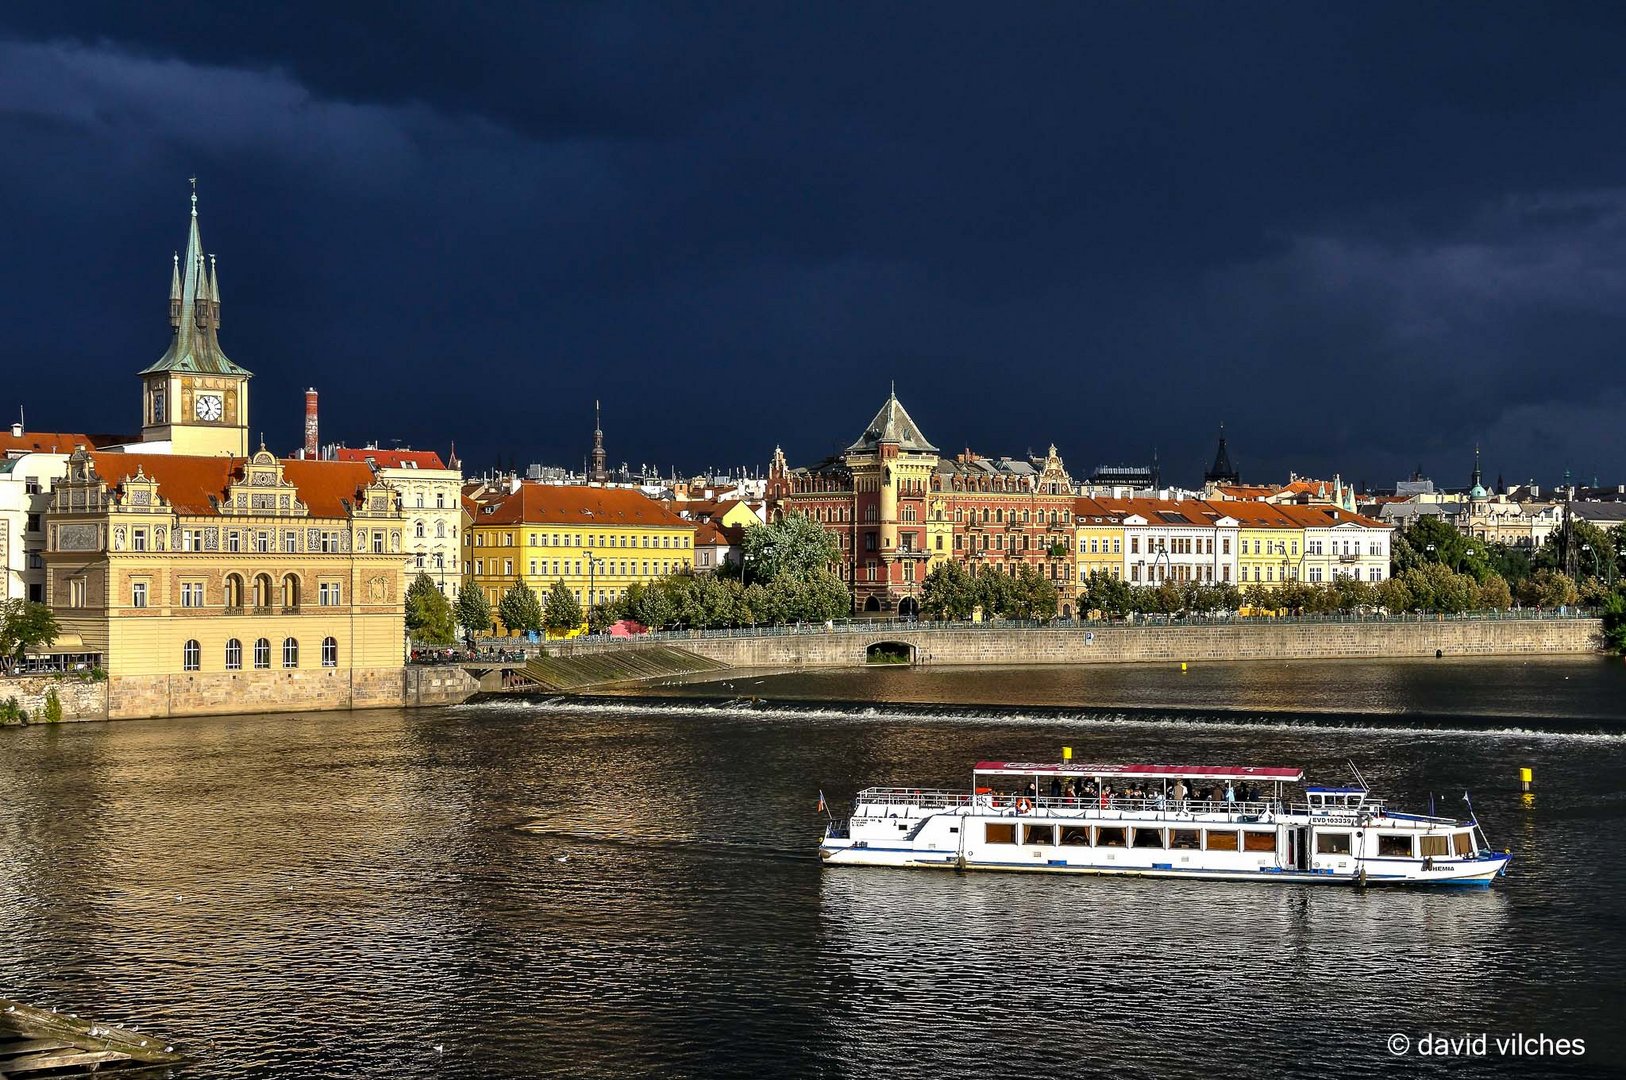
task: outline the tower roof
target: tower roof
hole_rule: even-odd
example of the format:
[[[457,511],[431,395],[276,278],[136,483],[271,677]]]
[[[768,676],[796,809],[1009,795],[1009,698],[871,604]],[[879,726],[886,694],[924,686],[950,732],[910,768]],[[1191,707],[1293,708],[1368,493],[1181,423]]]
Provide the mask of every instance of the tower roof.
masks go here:
[[[218,297],[211,289],[199,227],[194,190],[186,253],[172,272],[171,300],[179,300],[179,314],[172,318],[173,336],[169,348],[159,360],[138,373],[144,375],[170,371],[198,374],[248,376],[252,374],[226,357],[218,342]]]
[[[896,443],[902,450],[935,453],[939,449],[930,444],[897,398],[894,391],[857,441],[847,448],[848,452],[858,452],[875,449],[880,443]]]
[[[1218,447],[1213,463],[1204,478],[1206,482],[1231,483],[1240,483],[1240,478],[1229,456],[1223,425],[1221,425]]]

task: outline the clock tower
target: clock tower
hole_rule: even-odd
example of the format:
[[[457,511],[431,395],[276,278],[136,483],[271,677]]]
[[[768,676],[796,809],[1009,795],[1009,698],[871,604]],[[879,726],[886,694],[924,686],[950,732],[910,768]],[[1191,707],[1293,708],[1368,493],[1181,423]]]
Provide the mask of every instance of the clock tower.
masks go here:
[[[168,443],[172,454],[248,456],[248,382],[252,374],[226,357],[219,344],[220,296],[214,257],[205,255],[200,236],[194,183],[186,256],[174,256],[169,309],[173,340],[160,360],[138,373],[143,383],[143,443]]]

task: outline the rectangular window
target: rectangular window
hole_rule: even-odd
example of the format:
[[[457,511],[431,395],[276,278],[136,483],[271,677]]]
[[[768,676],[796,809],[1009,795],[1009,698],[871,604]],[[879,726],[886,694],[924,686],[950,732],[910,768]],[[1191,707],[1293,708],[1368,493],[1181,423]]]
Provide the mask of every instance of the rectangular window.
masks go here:
[[[372,532],[372,552],[376,554],[384,553],[385,549],[384,544],[384,534],[381,530]]]
[[[529,561],[529,574],[533,577],[537,576],[538,571],[537,569],[538,561],[533,559]]]
[[[181,606],[188,608],[199,608],[204,606],[204,587],[202,582],[182,582],[181,587]]]
[[[483,566],[483,559],[476,558],[474,561],[475,568],[474,573],[478,576],[483,575],[484,571]]]
[[[512,567],[513,567],[513,563],[511,559],[504,559],[504,576],[512,576],[513,572]]]
[[[1097,827],[1095,837],[1096,847],[1114,847],[1121,848],[1127,846],[1126,831],[1123,827]]]
[[[241,536],[239,532],[235,530],[230,530],[227,534],[227,551],[232,552],[238,552],[241,548]]]
[[[1015,834],[1016,825],[1009,823],[985,823],[985,844],[1016,844]]]
[[[1205,844],[1206,850],[1215,851],[1239,851],[1237,832],[1229,830],[1210,830],[1205,832]]]
[[[1391,834],[1379,833],[1378,838],[1378,857],[1393,858],[1411,858],[1413,854],[1412,849],[1412,837],[1407,834]]]
[[[83,579],[76,578],[69,581],[69,606],[77,608],[85,607],[85,583]]]
[[[1454,853],[1459,856],[1468,856],[1474,854],[1475,848],[1471,832],[1457,832],[1453,836]]]
[[[284,553],[292,554],[297,552],[297,533],[293,531],[286,531],[284,534]]]
[[[1169,835],[1169,845],[1170,849],[1197,850],[1201,847],[1200,839],[1201,835],[1200,830],[1172,829]]]
[[[1313,583],[1318,583],[1322,581],[1322,567],[1311,567],[1309,579]]]
[[[1065,825],[1060,827],[1060,845],[1065,846],[1089,846],[1089,826],[1071,826]]]
[[[1031,845],[1055,845],[1055,836],[1054,827],[1050,825],[1025,825],[1023,829],[1024,835],[1024,843]]]
[[[1316,850],[1317,854],[1347,855],[1351,853],[1351,834],[1347,832],[1322,832],[1317,834],[1316,841]]]
[[[147,550],[147,530],[144,528],[138,528],[133,530],[132,537],[132,550],[137,551],[143,551]]]
[[[1130,554],[1139,554],[1139,537],[1130,537]]]
[[[1142,828],[1136,827],[1134,831],[1134,848],[1163,848],[1165,844],[1164,831],[1160,828]]]
[[[148,582],[139,580],[131,582],[131,606],[135,608],[148,608]]]
[[[1274,853],[1276,849],[1276,835],[1274,831],[1247,830],[1242,833],[1243,846],[1242,850],[1246,852],[1257,852]]]
[[[318,588],[319,606],[341,606],[341,584],[337,582],[320,582]]]
[[[1424,834],[1419,837],[1419,856],[1424,857],[1444,857],[1449,855],[1449,836],[1445,834]]]
[[[255,534],[255,551],[258,553],[270,553],[271,549],[271,537],[269,533],[261,531]]]

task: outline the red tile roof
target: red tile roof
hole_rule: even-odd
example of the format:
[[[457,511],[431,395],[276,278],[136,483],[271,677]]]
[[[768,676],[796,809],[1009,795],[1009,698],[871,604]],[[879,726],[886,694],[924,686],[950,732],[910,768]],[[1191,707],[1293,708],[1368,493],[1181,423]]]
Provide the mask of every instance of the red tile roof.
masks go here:
[[[71,454],[79,447],[91,448],[100,444],[88,434],[78,433],[26,432],[20,436],[12,435],[10,427],[0,430],[0,453],[9,456],[24,453],[44,453]]]
[[[97,474],[111,486],[121,485],[138,472],[157,481],[160,496],[171,504],[177,513],[196,515],[219,514],[218,504],[225,499],[229,485],[241,477],[245,459],[231,457],[91,452],[91,460]],[[307,505],[312,517],[343,518],[350,514],[344,503],[355,504],[361,490],[375,481],[371,469],[364,463],[329,461],[302,461],[290,459],[282,461],[285,479],[296,486],[299,500]]]
[[[381,468],[443,469],[447,468],[436,451],[391,450],[360,448],[337,448],[335,460],[351,462],[375,461]]]
[[[502,492],[473,504],[465,500],[475,518],[475,525],[498,524],[556,524],[580,527],[597,526],[642,526],[695,528],[695,523],[681,518],[661,502],[651,499],[635,489],[552,485],[524,481],[516,493]]]
[[[738,526],[721,526],[713,522],[707,521],[699,525],[694,541],[694,547],[711,546],[738,546],[743,543],[744,529]]]

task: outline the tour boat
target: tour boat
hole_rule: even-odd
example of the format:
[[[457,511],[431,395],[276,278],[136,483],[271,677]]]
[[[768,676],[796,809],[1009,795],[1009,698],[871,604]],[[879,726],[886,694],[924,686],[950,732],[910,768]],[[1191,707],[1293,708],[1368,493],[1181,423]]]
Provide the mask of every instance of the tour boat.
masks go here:
[[[825,864],[1176,877],[1218,880],[1367,885],[1486,886],[1505,872],[1512,856],[1492,850],[1470,808],[1470,820],[1395,812],[1371,795],[1363,780],[1351,787],[1303,786],[1301,795],[1288,791],[1304,779],[1298,768],[980,762],[974,768],[970,790],[870,787],[858,793],[852,816],[843,822],[831,818],[819,849]]]

